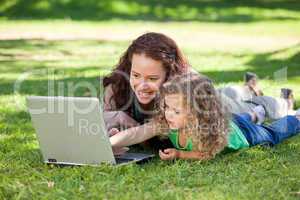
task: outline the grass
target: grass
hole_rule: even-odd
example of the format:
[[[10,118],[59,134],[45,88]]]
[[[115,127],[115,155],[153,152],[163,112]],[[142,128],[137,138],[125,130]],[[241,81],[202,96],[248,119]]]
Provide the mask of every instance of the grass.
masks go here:
[[[94,1],[88,1],[84,12],[75,12],[81,1],[66,1],[63,8],[60,0],[50,4],[45,1],[25,1],[5,1],[0,8],[0,104],[0,199],[180,199],[299,199],[300,185],[300,136],[290,138],[274,148],[256,147],[228,154],[219,155],[216,159],[204,162],[188,161],[162,162],[157,158],[145,165],[130,165],[118,167],[107,166],[91,167],[60,167],[43,165],[34,129],[25,105],[25,95],[47,95],[48,80],[53,78],[44,73],[47,68],[54,75],[55,85],[55,94],[57,96],[59,83],[65,83],[63,94],[68,95],[67,84],[86,81],[100,88],[97,78],[108,73],[117,62],[119,57],[134,37],[148,30],[162,32],[174,37],[196,70],[207,75],[213,79],[218,87],[230,84],[242,84],[242,77],[245,71],[253,71],[262,78],[261,85],[266,94],[278,97],[281,86],[294,89],[298,107],[300,103],[300,40],[299,7],[292,1],[224,1],[175,1],[169,4],[162,0],[160,8],[155,1],[129,1],[128,5],[119,1],[106,1],[106,13],[99,14],[104,9],[99,5],[92,8]],[[14,84],[25,72],[33,72],[24,81],[16,95],[14,92]],[[189,15],[177,14],[178,9],[194,9]],[[79,88],[74,95],[85,96],[85,88]]]

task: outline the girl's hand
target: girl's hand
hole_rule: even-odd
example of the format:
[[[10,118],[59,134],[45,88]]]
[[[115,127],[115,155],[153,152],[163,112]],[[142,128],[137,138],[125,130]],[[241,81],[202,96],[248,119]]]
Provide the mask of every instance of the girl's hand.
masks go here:
[[[173,160],[177,158],[178,158],[179,152],[179,151],[173,148],[169,148],[164,150],[162,151],[163,150],[159,150],[159,155],[162,160]]]

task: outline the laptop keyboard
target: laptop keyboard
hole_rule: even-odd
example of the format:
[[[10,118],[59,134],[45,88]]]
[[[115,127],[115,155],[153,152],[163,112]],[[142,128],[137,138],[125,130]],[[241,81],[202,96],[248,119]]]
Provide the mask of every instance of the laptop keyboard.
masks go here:
[[[117,164],[127,163],[128,162],[136,160],[134,159],[124,158],[120,158],[116,157],[115,159]]]
[[[138,163],[143,163],[143,161],[145,162],[151,158],[155,156],[152,154],[136,153],[131,153],[129,152],[121,155],[115,156],[115,159],[117,164],[130,162],[132,161],[136,161]]]

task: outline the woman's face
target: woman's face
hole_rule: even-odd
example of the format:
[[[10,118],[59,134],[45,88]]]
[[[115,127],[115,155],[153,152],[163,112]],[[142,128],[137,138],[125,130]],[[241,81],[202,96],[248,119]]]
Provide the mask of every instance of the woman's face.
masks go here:
[[[138,100],[142,104],[149,104],[155,97],[159,90],[161,86],[166,80],[166,72],[161,61],[158,61],[148,57],[144,54],[133,54],[132,61],[132,65],[130,75],[130,83],[131,87],[135,94]]]

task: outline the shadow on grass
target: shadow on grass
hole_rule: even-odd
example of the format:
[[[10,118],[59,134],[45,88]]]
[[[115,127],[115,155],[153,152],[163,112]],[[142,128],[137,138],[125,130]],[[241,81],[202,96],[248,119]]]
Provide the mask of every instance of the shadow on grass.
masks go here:
[[[7,49],[18,49],[30,51],[36,50],[40,50],[46,48],[52,50],[58,50],[58,51],[65,47],[63,46],[66,45],[85,45],[87,46],[92,45],[96,46],[97,45],[104,45],[108,44],[111,45],[113,41],[105,40],[87,40],[89,39],[83,40],[55,40],[35,39],[27,39],[29,40],[23,39],[17,39],[15,40],[0,40],[0,48]],[[121,46],[126,44],[129,42],[119,41],[114,41],[113,44],[117,46]],[[7,55],[2,52],[0,52],[0,56],[4,54],[4,56]]]
[[[0,60],[0,73],[16,73],[20,75],[24,73],[32,73],[33,75],[38,74],[40,74],[46,76],[48,75],[44,73],[48,68],[50,71],[50,68],[46,66],[50,64],[53,66],[60,65],[61,61],[39,61],[28,59],[24,61],[22,60],[13,61],[15,60]],[[71,74],[77,75],[76,73],[82,72],[82,73],[93,70],[94,71],[99,70],[97,71],[101,72],[101,70],[110,70],[113,68],[110,66],[105,66],[99,65],[101,66],[86,66],[78,68],[76,67],[64,67],[64,66],[60,68],[51,68],[51,70],[55,71],[53,72],[58,74],[60,73],[66,73],[69,75],[73,75]]]
[[[260,78],[273,80],[277,78],[282,78],[287,79],[300,76],[300,44],[295,45],[281,49],[264,53],[250,54],[243,54],[237,56],[231,53],[231,56],[238,57],[252,57],[243,64],[249,67],[244,70],[240,71],[236,70],[216,71],[212,71],[204,72],[204,74],[214,79],[216,83],[238,82],[243,80],[244,73],[247,71],[251,71],[256,73]],[[285,69],[286,67],[287,73],[287,77],[280,77],[280,75],[285,76],[285,74],[280,74],[280,71]]]
[[[20,87],[16,87],[19,89],[15,89],[15,85],[16,81],[10,81],[0,82],[0,91],[1,95],[11,95],[15,93],[22,95],[48,96],[58,95],[63,96],[90,96],[89,89],[91,87],[87,87],[87,85],[91,85],[97,92],[95,96],[99,95],[101,89],[100,85],[99,76],[91,77],[80,77],[76,77],[59,79],[47,79],[47,78],[40,80],[31,80],[33,79],[24,80],[20,85]],[[49,87],[54,88],[49,90]]]
[[[255,54],[251,60],[246,63],[246,65],[248,65],[252,66],[254,70],[261,71],[275,70],[279,70],[282,68],[287,67],[289,71],[288,74],[290,76],[299,76],[300,74],[300,43],[299,43],[292,46],[285,48],[264,53],[256,54]],[[286,58],[280,58],[280,56],[284,56]]]
[[[257,9],[265,9],[271,12],[279,9],[282,11],[300,11],[300,4],[295,0],[246,0],[242,1],[234,0],[213,0],[209,1],[203,0],[172,0],[174,1],[163,0],[102,0],[104,1],[92,0],[83,1],[79,0],[71,0],[67,1],[61,0],[17,0],[9,4],[9,0],[2,0],[3,4],[0,8],[1,12],[0,15],[9,19],[62,19],[85,20],[99,20],[101,21],[113,19],[155,21],[193,21],[216,22],[238,23],[241,22],[251,22],[265,20],[299,20],[299,16],[297,17],[289,15],[285,16],[281,14],[272,13],[272,15],[262,13],[262,11]]]
[[[35,39],[31,40],[0,40],[0,73],[18,73],[20,74],[34,70],[44,70],[52,66],[57,70],[63,71],[69,74],[73,74],[77,72],[84,72],[92,70],[110,70],[112,66],[107,64],[106,60],[103,63],[103,59],[112,60],[111,58],[117,57],[121,54],[119,50],[126,46],[128,42],[120,41],[113,42],[104,40],[52,40]],[[83,52],[81,48],[88,48],[95,57],[100,62],[95,63],[95,66],[87,66],[80,68],[72,67],[74,68],[68,67],[74,63],[80,63],[86,59],[88,61],[91,58],[85,59],[89,52]],[[68,64],[69,60],[73,63]],[[108,51],[105,50],[109,47]]]

